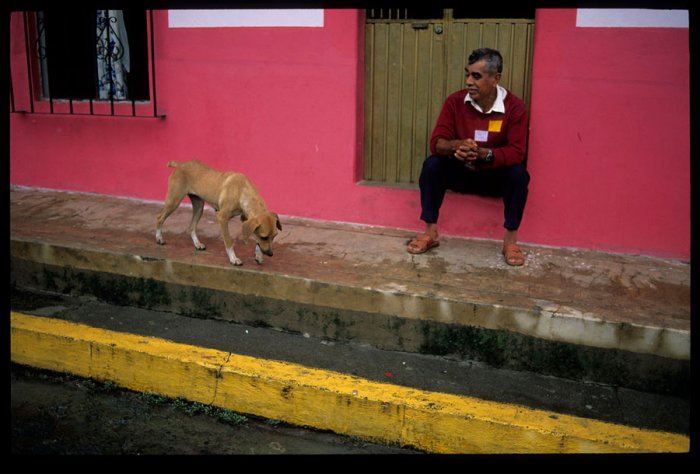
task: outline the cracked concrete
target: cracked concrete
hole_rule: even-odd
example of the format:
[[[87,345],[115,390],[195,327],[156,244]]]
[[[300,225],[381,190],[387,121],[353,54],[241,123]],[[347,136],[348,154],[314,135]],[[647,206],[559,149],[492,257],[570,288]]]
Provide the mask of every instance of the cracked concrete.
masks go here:
[[[363,340],[380,347],[408,351],[437,350],[489,357],[512,351],[512,346],[541,345],[543,351],[588,349],[632,360],[648,356],[674,365],[673,373],[684,372],[690,356],[690,264],[672,260],[525,245],[526,265],[515,269],[506,265],[500,253],[500,242],[441,236],[441,245],[425,255],[409,255],[404,248],[413,233],[403,230],[314,221],[282,216],[283,230],[275,240],[275,256],[258,265],[254,261],[254,242],[235,242],[237,255],[245,262],[240,269],[228,265],[214,211],[206,207],[197,233],[208,250],[196,251],[187,232],[192,208],[184,204],[172,215],[164,227],[165,247],[155,244],[155,217],[162,203],[106,196],[12,187],[11,192],[11,253],[14,284],[26,285],[38,279],[61,286],[63,291],[80,290],[79,285],[102,285],[106,298],[116,287],[140,286],[123,294],[160,309],[210,312],[212,317],[245,322],[254,321],[319,337]],[[144,281],[165,300],[143,300]],[[206,304],[198,308],[182,302],[195,292]],[[232,236],[240,234],[240,222],[230,222]],[[229,308],[245,309],[234,313]]]

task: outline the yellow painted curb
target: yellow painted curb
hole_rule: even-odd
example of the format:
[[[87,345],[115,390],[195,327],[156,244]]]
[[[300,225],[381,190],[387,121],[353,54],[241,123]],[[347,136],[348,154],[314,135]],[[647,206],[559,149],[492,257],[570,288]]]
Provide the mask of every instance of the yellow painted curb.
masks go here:
[[[369,381],[364,379],[289,363],[260,359],[153,338],[99,329],[56,319],[39,317],[11,312],[11,357],[15,363],[113,382],[136,391],[157,393],[174,398],[178,397],[231,410],[387,443],[394,443],[436,453],[593,453],[616,452],[688,452],[690,443],[688,436],[640,429],[508,404],[485,401],[474,398],[425,391]]]

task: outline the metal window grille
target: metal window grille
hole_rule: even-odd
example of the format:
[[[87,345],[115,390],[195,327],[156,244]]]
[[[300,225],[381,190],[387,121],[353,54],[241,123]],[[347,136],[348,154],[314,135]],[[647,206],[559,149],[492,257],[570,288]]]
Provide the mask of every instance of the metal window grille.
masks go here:
[[[366,10],[366,19],[370,21],[373,20],[383,20],[381,21],[394,20],[427,19],[433,18],[438,19],[443,17],[444,11],[442,8],[436,7],[424,7],[398,8],[372,8]]]
[[[24,49],[26,69],[22,71],[12,70],[12,63],[10,67],[10,107],[12,113],[62,115],[77,115],[150,118],[165,118],[164,114],[158,114],[153,17],[153,10],[146,10],[146,43],[148,95],[146,99],[140,98],[118,99],[111,92],[108,99],[100,99],[97,95],[93,97],[78,97],[70,96],[52,97],[51,90],[48,86],[51,72],[46,61],[46,45],[43,36],[45,32],[41,16],[36,12],[21,12],[22,18]],[[94,46],[95,62],[100,51],[100,35],[96,35],[96,42]],[[104,32],[107,36],[108,45],[110,29],[106,28]],[[110,82],[108,90],[114,90],[115,84]],[[18,40],[16,35],[11,38],[11,42]]]

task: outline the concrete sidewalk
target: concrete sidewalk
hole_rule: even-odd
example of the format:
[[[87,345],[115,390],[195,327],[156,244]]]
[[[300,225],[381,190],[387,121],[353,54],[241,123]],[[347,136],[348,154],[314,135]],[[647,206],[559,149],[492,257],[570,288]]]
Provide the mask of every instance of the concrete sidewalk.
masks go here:
[[[282,218],[284,229],[275,241],[275,256],[258,265],[253,260],[253,242],[238,243],[236,253],[244,262],[244,267],[231,267],[223,249],[213,211],[207,209],[200,223],[199,238],[208,245],[206,252],[195,251],[186,231],[191,212],[185,205],[168,220],[164,229],[165,247],[155,244],[154,223],[161,203],[15,187],[11,191],[11,276],[13,286],[76,294],[90,294],[108,302],[196,317],[278,329],[331,341],[366,344],[379,349],[479,361],[497,369],[517,370],[682,397],[689,396],[690,320],[690,264],[681,262],[524,245],[526,265],[520,268],[507,267],[500,255],[498,242],[443,237],[441,246],[428,254],[413,257],[404,250],[411,232]],[[231,221],[232,235],[238,234],[240,223]]]

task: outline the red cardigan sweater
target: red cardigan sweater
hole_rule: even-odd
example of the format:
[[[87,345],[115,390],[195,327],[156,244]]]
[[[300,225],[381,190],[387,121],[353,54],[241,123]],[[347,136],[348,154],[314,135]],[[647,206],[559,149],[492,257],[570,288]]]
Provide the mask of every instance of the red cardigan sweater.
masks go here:
[[[471,103],[465,101],[467,90],[463,89],[452,94],[446,99],[433,131],[430,142],[430,149],[432,154],[436,154],[436,144],[439,138],[450,140],[471,138],[476,140],[479,146],[492,149],[494,158],[492,167],[497,168],[511,166],[523,162],[526,156],[527,147],[528,118],[524,102],[509,91],[504,99],[505,113],[494,112],[487,114],[482,113],[475,109]]]

